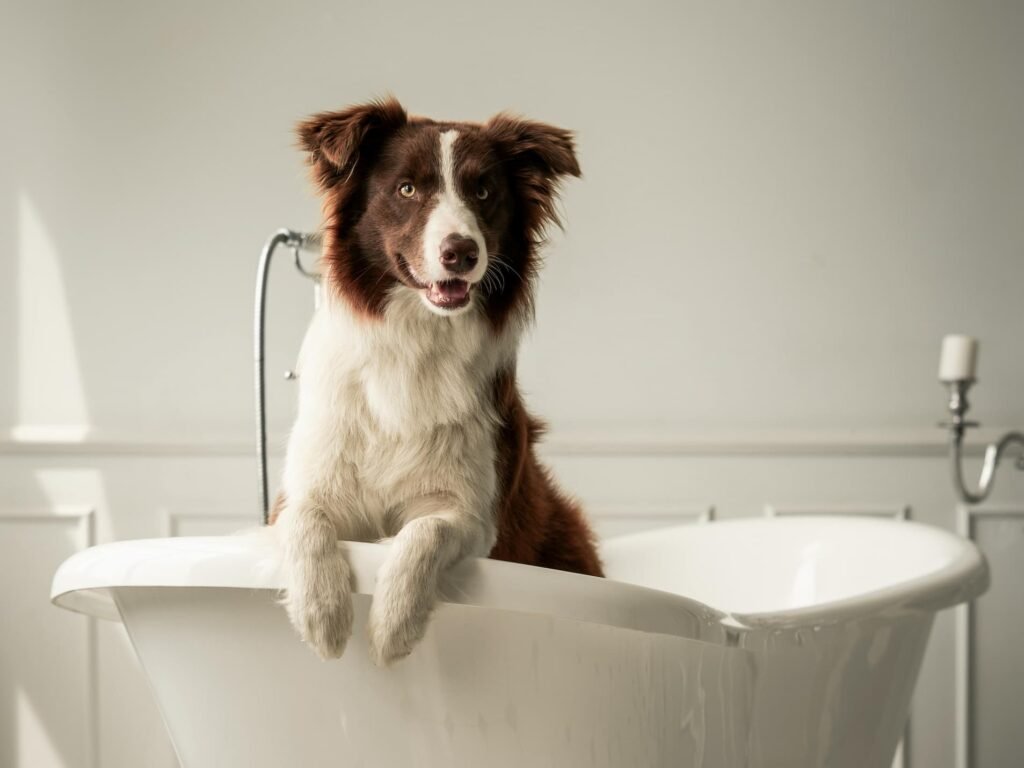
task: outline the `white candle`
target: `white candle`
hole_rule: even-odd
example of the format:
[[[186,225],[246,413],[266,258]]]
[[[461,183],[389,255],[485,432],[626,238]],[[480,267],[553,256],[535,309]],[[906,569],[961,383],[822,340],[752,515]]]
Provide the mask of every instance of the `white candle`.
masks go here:
[[[945,382],[968,380],[974,381],[975,376],[978,348],[978,341],[971,337],[963,335],[948,335],[943,338],[939,372],[939,380]]]

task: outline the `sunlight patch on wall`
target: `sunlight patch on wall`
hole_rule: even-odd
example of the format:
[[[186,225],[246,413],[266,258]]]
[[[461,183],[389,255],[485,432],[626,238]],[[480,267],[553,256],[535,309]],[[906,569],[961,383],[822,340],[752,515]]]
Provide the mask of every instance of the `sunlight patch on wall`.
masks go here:
[[[48,233],[37,208],[25,193],[20,193],[18,201],[18,265],[17,310],[18,345],[17,369],[18,385],[17,421],[10,436],[16,441],[53,440],[63,442],[79,442],[87,436],[90,428],[85,396],[69,307],[56,246]]]
[[[17,751],[15,766],[46,766],[54,768],[61,768],[66,765],[61,755],[51,740],[47,730],[25,692],[19,687],[16,698],[16,719]]]

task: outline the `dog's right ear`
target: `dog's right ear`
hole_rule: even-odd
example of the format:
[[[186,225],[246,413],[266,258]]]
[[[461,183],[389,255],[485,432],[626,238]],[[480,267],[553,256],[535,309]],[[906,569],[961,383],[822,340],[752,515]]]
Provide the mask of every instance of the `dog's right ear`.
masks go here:
[[[390,133],[405,125],[408,121],[407,114],[399,102],[391,96],[384,99],[349,107],[340,111],[318,113],[299,123],[297,129],[300,145],[308,154],[308,160],[321,187],[325,189],[350,176],[358,163],[361,152],[379,143]]]

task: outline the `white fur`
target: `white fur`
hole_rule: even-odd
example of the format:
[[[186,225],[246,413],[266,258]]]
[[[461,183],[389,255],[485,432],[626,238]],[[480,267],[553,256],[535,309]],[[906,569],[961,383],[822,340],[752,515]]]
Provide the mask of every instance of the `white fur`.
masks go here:
[[[350,572],[336,540],[374,540],[394,536],[391,555],[380,573],[370,617],[371,652],[382,665],[406,655],[425,630],[443,571],[464,556],[485,556],[494,545],[496,484],[494,431],[498,422],[490,390],[496,370],[513,364],[521,323],[513,323],[497,340],[478,307],[442,319],[427,313],[413,288],[394,288],[382,320],[361,320],[328,289],[328,299],[315,314],[299,355],[299,413],[289,441],[283,479],[286,504],[279,517],[287,577],[286,608],[299,633],[325,659],[341,655],[352,624]]]
[[[475,215],[460,195],[455,181],[454,164],[454,145],[459,133],[453,129],[441,133],[439,138],[440,150],[441,186],[436,198],[436,204],[429,216],[424,228],[423,241],[423,262],[425,274],[420,276],[421,281],[430,283],[450,279],[451,275],[440,261],[440,245],[446,236],[453,234],[473,238],[479,250],[478,262],[470,272],[460,277],[471,283],[478,283],[487,271],[488,259],[486,244]],[[423,296],[423,300],[430,310],[438,314],[449,315],[459,312],[436,307]]]

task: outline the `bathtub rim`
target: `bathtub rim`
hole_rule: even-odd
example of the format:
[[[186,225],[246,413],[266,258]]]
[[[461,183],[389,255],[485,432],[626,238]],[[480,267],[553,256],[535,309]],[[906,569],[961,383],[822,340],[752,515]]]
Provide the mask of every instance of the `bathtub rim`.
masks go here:
[[[889,586],[856,595],[802,607],[772,611],[731,611],[726,607],[712,606],[674,592],[612,579],[605,579],[487,559],[472,559],[455,568],[451,576],[458,594],[450,594],[442,601],[500,610],[540,613],[723,644],[736,643],[737,630],[786,629],[848,622],[870,615],[896,614],[909,611],[933,613],[976,598],[987,590],[991,580],[987,562],[975,543],[937,527],[915,522],[843,518],[854,525],[921,527],[957,546],[957,556],[935,571]],[[264,532],[255,535],[139,539],[102,544],[72,555],[58,569],[52,583],[51,602],[59,607],[108,620],[121,621],[109,589],[132,586],[245,588],[278,591],[283,587],[272,549],[268,550]],[[205,572],[201,581],[181,562],[151,561],[130,552],[139,547],[169,548],[177,552],[199,544],[219,546],[218,555],[243,552],[246,570],[231,567]],[[339,542],[352,562],[357,594],[373,594],[376,572],[387,552],[388,543]],[[805,525],[818,518],[836,524],[836,516],[801,516],[797,518],[746,518],[716,521],[715,528],[748,525]],[[695,534],[704,527],[685,524],[612,538],[609,543],[676,529]],[[555,605],[555,593],[572,599]],[[259,569],[253,567],[259,559],[266,561]]]
[[[731,619],[724,613],[677,594],[618,581],[488,559],[474,557],[451,570],[441,602],[497,610],[541,614],[638,631],[670,635],[722,645],[735,645]],[[55,606],[97,618],[120,622],[121,618],[113,592],[120,588],[142,587],[239,589],[278,592],[284,587],[275,547],[267,545],[264,534],[233,536],[174,537],[128,540],[106,543],[77,552],[62,563],[53,577],[50,599]],[[352,567],[355,594],[372,595],[376,587],[376,575],[387,554],[389,543],[339,542]]]
[[[852,596],[819,602],[808,606],[770,611],[732,611],[726,606],[714,606],[730,617],[731,625],[738,629],[792,629],[850,622],[871,615],[880,616],[911,612],[934,613],[977,598],[990,587],[990,572],[987,560],[975,542],[939,527],[915,521],[804,514],[790,517],[754,517],[719,520],[711,524],[719,530],[725,527],[791,526],[798,527],[826,521],[828,525],[877,526],[880,532],[890,526],[900,526],[902,530],[922,529],[956,547],[958,553],[949,562],[933,571],[889,586],[874,589]],[[682,524],[664,528],[622,535],[608,540],[604,544],[641,538],[658,532],[683,531],[699,536],[705,525]]]

